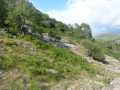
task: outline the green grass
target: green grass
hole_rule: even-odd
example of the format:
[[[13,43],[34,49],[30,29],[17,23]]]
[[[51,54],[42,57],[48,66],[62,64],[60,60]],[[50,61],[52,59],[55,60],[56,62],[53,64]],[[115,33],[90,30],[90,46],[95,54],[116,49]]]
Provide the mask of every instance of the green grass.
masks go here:
[[[29,73],[33,78],[32,80],[38,80],[34,83],[39,83],[39,79],[36,78],[41,77],[45,78],[46,79],[42,81],[59,81],[63,79],[63,77],[67,79],[72,79],[71,76],[78,78],[80,72],[84,71],[89,73],[91,75],[95,75],[93,74],[98,73],[96,69],[90,65],[88,63],[84,58],[82,61],[82,57],[73,53],[70,51],[66,49],[56,47],[52,45],[46,43],[33,37],[26,35],[28,36],[21,36],[23,35],[19,36],[18,35],[19,39],[16,39],[16,40],[24,42],[30,42],[33,47],[38,49],[38,52],[36,53],[34,53],[27,49],[23,47],[19,46],[16,45],[17,41],[12,40],[11,42],[9,38],[8,38],[3,41],[2,45],[6,47],[7,48],[6,55],[3,55],[2,52],[4,51],[1,51],[0,60],[0,68],[6,70],[7,70],[11,69],[20,67],[19,68],[24,70],[24,71]],[[46,72],[45,68],[46,69],[52,69],[57,71],[58,73],[55,74],[50,72]],[[13,84],[13,88],[18,88],[22,87],[22,84],[21,87],[18,83],[18,87],[14,87],[14,85]],[[37,85],[36,84],[31,87],[31,88],[35,88],[33,87]],[[52,61],[52,62],[49,60],[50,58]]]

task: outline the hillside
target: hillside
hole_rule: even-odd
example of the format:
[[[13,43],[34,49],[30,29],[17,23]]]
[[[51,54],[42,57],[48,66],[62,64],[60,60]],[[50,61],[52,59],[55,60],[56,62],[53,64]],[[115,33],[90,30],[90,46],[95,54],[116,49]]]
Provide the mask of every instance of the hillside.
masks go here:
[[[89,25],[85,23],[72,25],[67,25],[62,22],[56,20],[43,13],[35,8],[32,3],[27,0],[0,0],[0,6],[3,8],[0,8],[0,12],[2,12],[0,15],[0,90],[45,90],[84,90],[96,90],[119,89],[120,71],[119,55],[117,53],[111,46],[116,46],[114,45],[120,46],[114,42],[115,45],[109,44],[106,46],[95,41],[92,37],[92,33],[91,29]]]
[[[10,88],[14,90],[19,89],[21,90],[26,89],[35,90],[33,89],[39,90],[43,90],[47,89],[52,90],[63,89],[67,90],[72,89],[83,89],[85,88],[89,90],[90,88],[93,89],[98,89],[102,88],[104,90],[114,87],[119,88],[115,85],[119,83],[116,78],[117,76],[118,78],[120,73],[119,68],[120,68],[119,61],[110,57],[106,55],[105,58],[108,64],[105,64],[97,61],[87,55],[83,46],[75,41],[66,37],[61,37],[61,40],[56,43],[52,42],[50,43],[54,45],[52,45],[45,43],[34,38],[29,36],[20,36],[12,38],[9,34],[0,33],[0,53],[1,51],[0,58],[0,85],[1,83],[0,88],[3,89],[10,89]],[[65,46],[70,48],[67,48],[67,49],[55,47],[59,44],[57,43],[61,43],[60,47]],[[45,40],[49,41],[51,39],[45,38]],[[115,80],[112,79],[115,78]]]
[[[101,35],[94,36],[95,40],[97,40],[99,42],[103,42],[113,40],[120,40],[120,34],[99,34]]]

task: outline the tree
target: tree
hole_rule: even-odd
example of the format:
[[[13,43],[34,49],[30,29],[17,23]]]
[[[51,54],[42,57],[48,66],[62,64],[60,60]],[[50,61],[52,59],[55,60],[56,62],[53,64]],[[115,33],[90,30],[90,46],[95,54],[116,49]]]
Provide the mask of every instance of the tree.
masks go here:
[[[91,30],[89,25],[84,23],[80,24],[82,25],[75,24],[75,26],[74,37],[75,37],[79,39],[92,38]]]
[[[8,14],[7,12],[8,16],[5,21],[5,23],[9,25],[9,31],[10,33],[15,35],[16,34],[19,32],[22,33],[22,30],[25,25],[25,21],[27,16],[27,12],[26,11],[27,5],[25,0],[15,1],[17,0],[10,0],[8,3]]]
[[[0,0],[0,26],[4,26],[4,22],[7,16],[7,5],[6,0]]]
[[[81,27],[81,28],[84,32],[85,36],[89,38],[93,38],[92,37],[91,31],[92,32],[89,25],[85,23],[82,23],[80,27]]]

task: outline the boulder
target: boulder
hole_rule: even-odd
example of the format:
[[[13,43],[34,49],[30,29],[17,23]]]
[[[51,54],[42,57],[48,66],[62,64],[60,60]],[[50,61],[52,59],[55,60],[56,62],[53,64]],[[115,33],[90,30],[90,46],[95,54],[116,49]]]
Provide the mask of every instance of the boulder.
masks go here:
[[[54,74],[58,73],[57,72],[56,70],[52,69],[45,69],[45,71],[50,72]]]
[[[22,32],[25,34],[30,34],[30,35],[34,33],[34,29],[33,31],[30,27],[25,26],[23,27],[22,28]]]

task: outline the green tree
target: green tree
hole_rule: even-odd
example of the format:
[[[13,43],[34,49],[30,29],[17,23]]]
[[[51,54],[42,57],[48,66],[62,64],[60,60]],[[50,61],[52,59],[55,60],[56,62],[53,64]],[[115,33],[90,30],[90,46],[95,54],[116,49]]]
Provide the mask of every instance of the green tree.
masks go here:
[[[92,33],[89,25],[85,23],[80,24],[82,25],[75,24],[74,37],[78,38],[79,39],[92,38],[92,34],[90,33]]]
[[[0,0],[0,26],[4,26],[4,22],[7,16],[7,5],[6,0]]]
[[[6,18],[5,23],[9,25],[9,31],[10,33],[15,35],[16,34],[19,32],[22,33],[22,29],[25,25],[25,21],[27,16],[27,12],[26,11],[27,5],[25,0],[15,1],[17,0],[12,0],[8,2],[8,14],[7,12],[8,15],[7,20]]]

